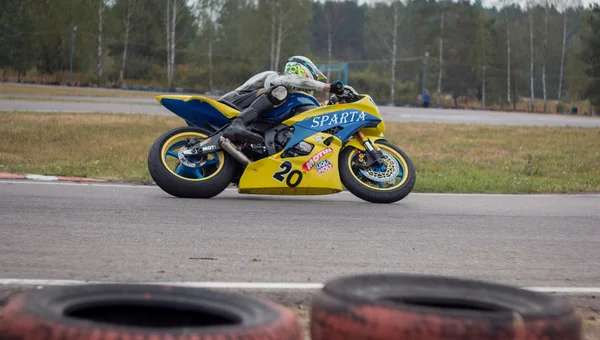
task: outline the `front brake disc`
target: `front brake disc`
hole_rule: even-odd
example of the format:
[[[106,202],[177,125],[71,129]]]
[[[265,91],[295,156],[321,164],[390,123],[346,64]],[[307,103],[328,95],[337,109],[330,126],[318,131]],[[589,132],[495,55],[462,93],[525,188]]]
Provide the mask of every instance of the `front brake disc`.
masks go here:
[[[360,169],[359,171],[366,177],[371,180],[375,182],[386,183],[392,183],[400,172],[400,168],[396,160],[390,154],[385,151],[381,150],[384,156],[384,164],[376,167],[384,169],[381,171],[375,170],[373,165],[367,169]]]

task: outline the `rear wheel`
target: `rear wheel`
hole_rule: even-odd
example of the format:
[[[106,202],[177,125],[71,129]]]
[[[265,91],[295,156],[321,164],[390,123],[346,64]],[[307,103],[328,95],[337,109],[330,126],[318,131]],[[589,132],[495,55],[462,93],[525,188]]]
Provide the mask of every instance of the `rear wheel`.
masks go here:
[[[413,164],[409,157],[399,148],[392,144],[384,140],[377,140],[374,144],[382,150],[386,161],[383,165],[375,164],[366,169],[360,169],[356,166],[366,157],[366,151],[348,147],[341,151],[339,161],[340,171],[340,175],[342,183],[348,190],[356,196],[364,200],[374,203],[392,203],[400,200],[406,197],[413,189],[416,181],[416,172]]]
[[[195,138],[201,141],[206,139],[210,135],[210,131],[196,127],[179,127],[166,132],[153,143],[148,156],[148,167],[150,174],[154,181],[162,190],[176,197],[189,198],[211,198],[222,192],[230,183],[236,169],[236,162],[230,155],[223,151],[218,151],[202,157],[181,155],[180,151],[185,147],[187,138]]]

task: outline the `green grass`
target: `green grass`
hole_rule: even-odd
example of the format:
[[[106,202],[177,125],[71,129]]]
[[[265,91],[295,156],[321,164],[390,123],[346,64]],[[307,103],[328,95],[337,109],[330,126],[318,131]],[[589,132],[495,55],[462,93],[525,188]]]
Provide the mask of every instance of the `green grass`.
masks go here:
[[[573,128],[487,126],[428,124],[403,124],[390,124],[386,135],[411,156],[417,168],[418,176],[415,191],[428,192],[529,193],[600,192],[600,129]]]
[[[36,173],[52,175],[91,177],[112,180],[124,180],[140,182],[150,180],[146,167],[147,152],[154,140],[167,129],[183,124],[181,120],[173,117],[142,115],[111,115],[46,113],[1,113],[0,119],[0,171],[18,173]]]
[[[386,136],[410,156],[417,167],[417,183],[414,192],[540,193],[600,192],[600,129],[582,128],[564,128],[455,125],[416,123],[387,123]],[[184,124],[178,117],[141,115],[45,113],[26,113],[6,112],[0,114],[0,172],[76,176],[140,182],[151,182],[146,166],[147,153],[153,141],[166,130]]]

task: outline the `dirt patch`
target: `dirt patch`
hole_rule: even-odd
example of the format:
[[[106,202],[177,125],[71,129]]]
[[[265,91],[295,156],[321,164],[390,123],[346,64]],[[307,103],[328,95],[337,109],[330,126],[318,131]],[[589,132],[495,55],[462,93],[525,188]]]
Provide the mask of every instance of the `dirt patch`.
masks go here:
[[[587,308],[581,308],[577,310],[579,311],[583,321],[584,336],[584,340],[600,340],[600,311]]]
[[[309,311],[310,311],[309,307],[303,307],[295,306],[291,308],[303,329],[304,337],[305,340],[309,340],[310,338],[310,325],[309,316],[310,318]]]

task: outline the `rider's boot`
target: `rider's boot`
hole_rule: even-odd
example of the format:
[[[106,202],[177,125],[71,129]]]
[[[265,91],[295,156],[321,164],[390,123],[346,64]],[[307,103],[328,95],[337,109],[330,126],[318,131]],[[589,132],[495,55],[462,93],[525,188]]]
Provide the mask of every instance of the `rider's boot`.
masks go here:
[[[258,96],[258,98],[248,107],[239,114],[223,132],[223,136],[236,141],[246,139],[254,143],[264,143],[264,140],[262,136],[251,131],[248,127],[249,124],[257,119],[259,115],[270,110],[284,102],[287,97],[287,89],[281,86],[277,86]]]

